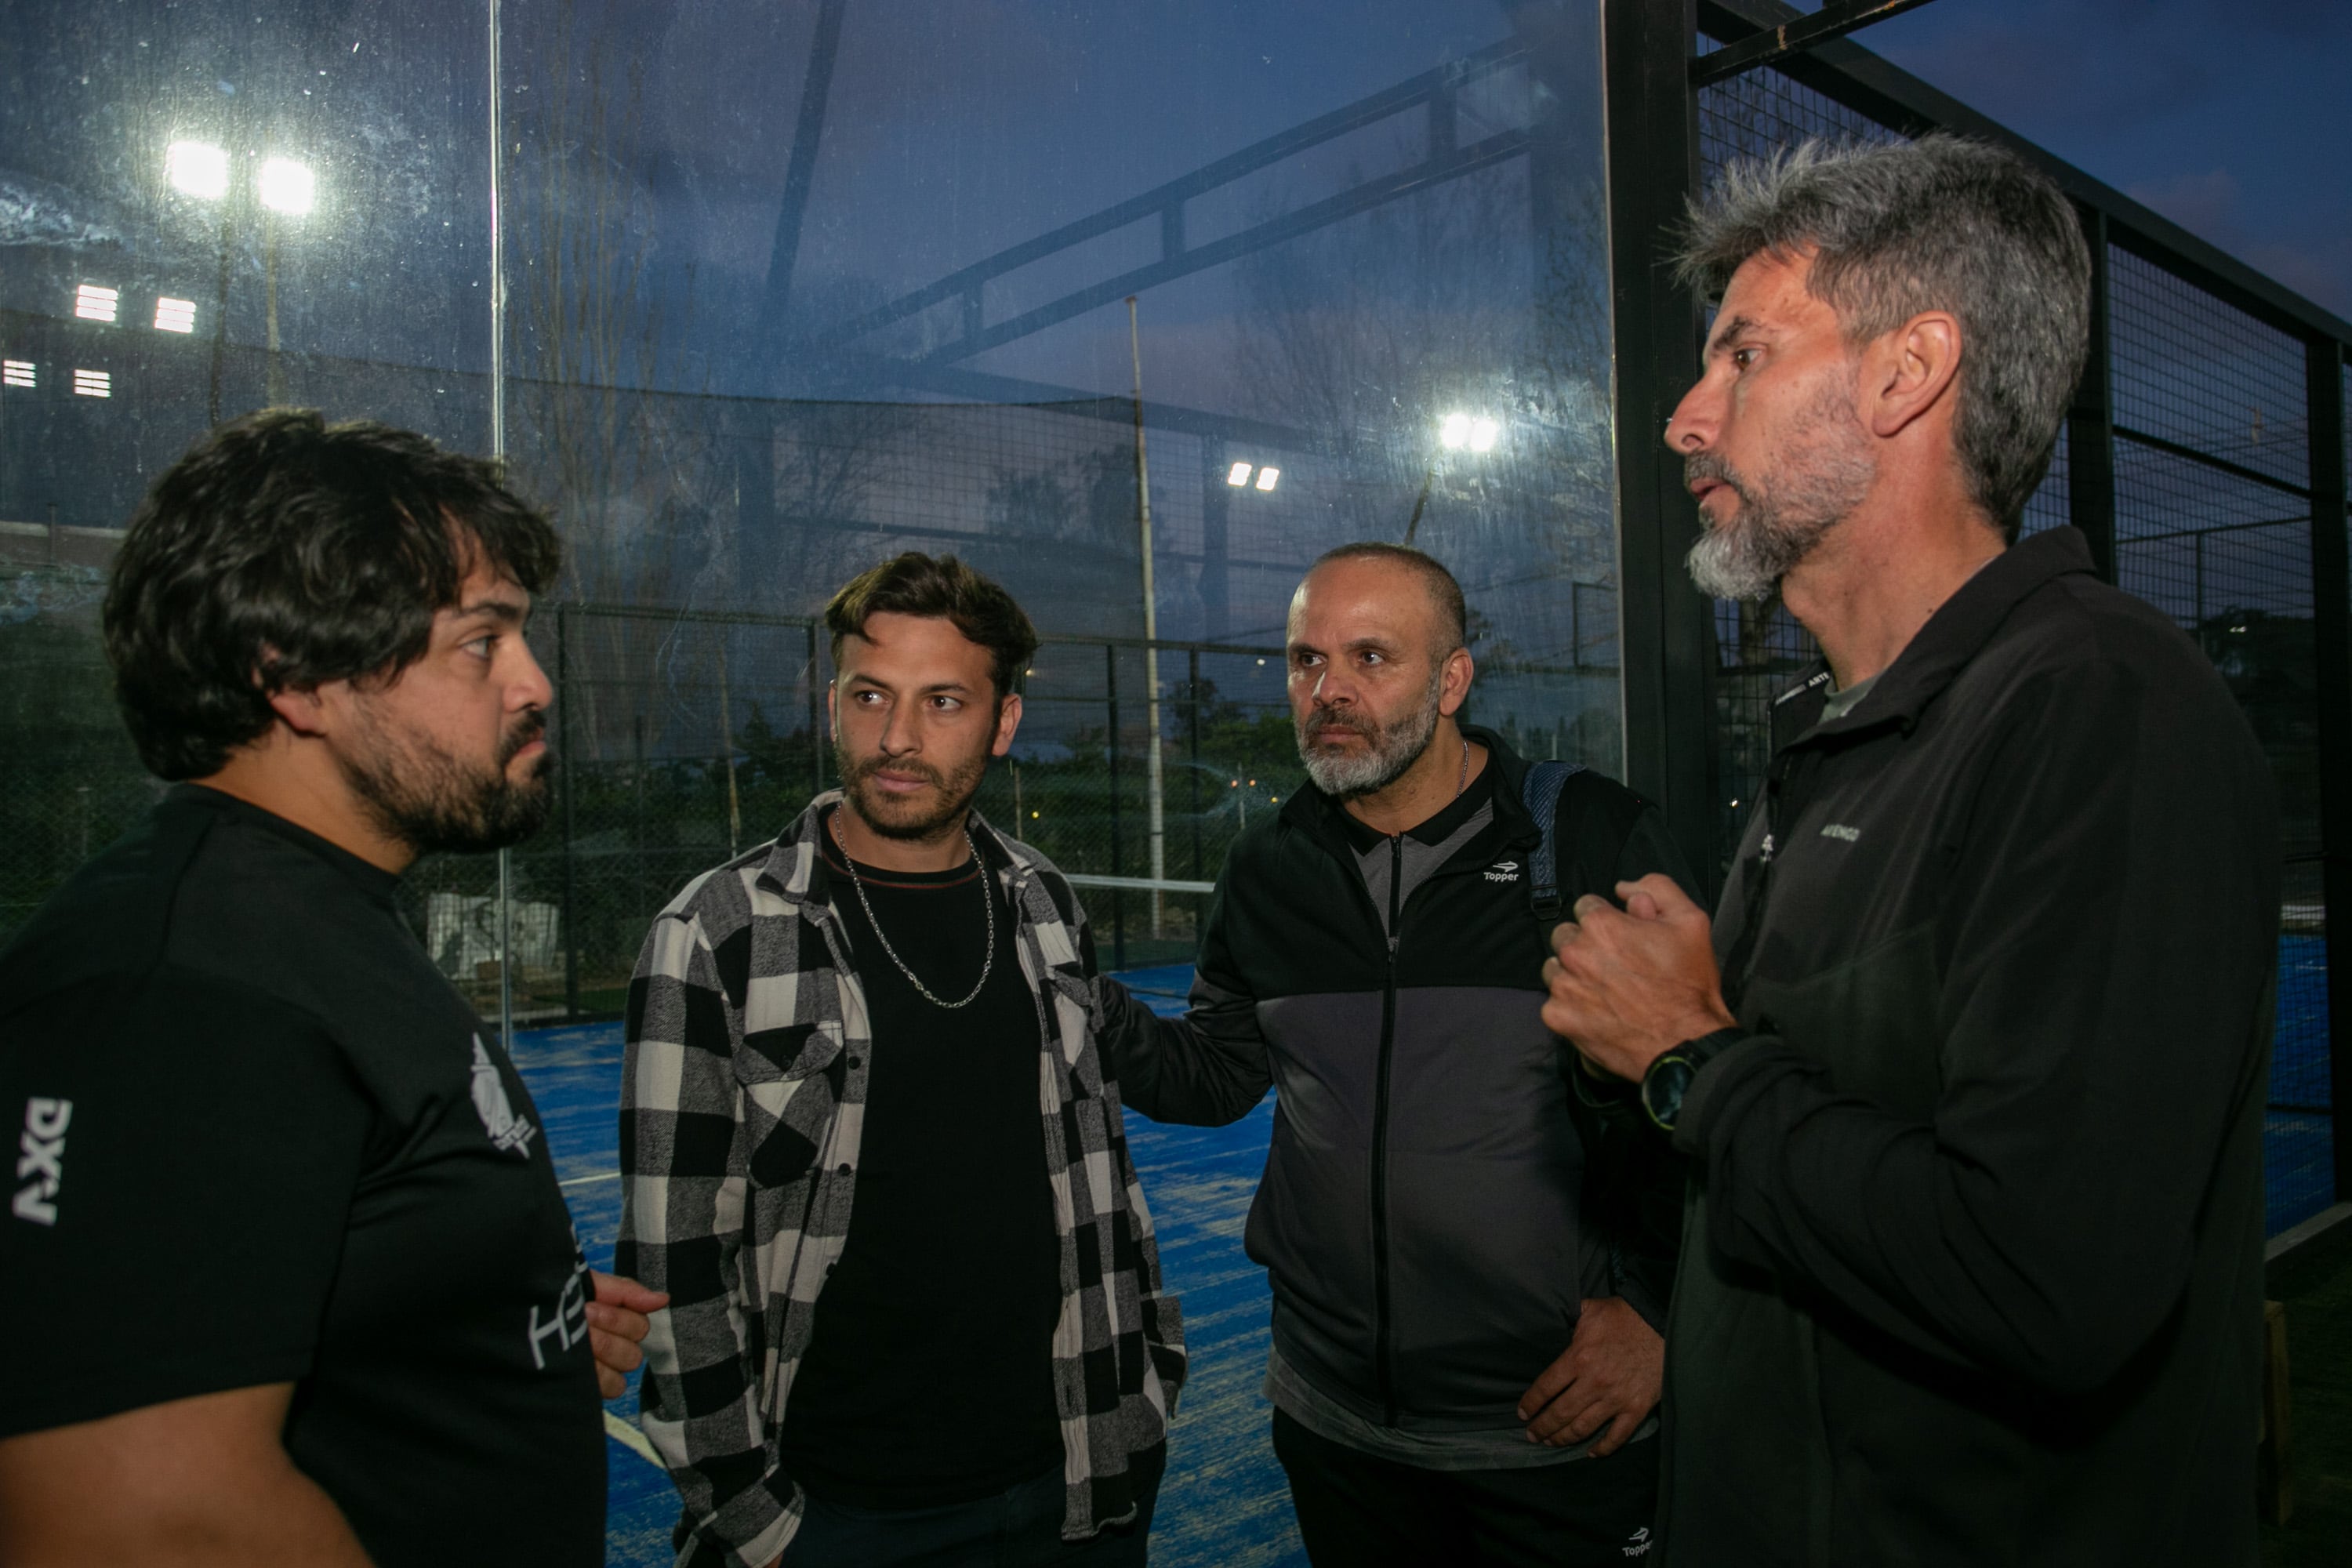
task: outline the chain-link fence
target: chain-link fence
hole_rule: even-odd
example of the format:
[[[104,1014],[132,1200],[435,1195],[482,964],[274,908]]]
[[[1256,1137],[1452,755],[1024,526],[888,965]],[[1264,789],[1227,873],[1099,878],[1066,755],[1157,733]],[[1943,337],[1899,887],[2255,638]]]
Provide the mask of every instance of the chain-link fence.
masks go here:
[[[2319,673],[2312,526],[2314,483],[2306,370],[2309,354],[2328,352],[2258,318],[2199,280],[2196,267],[2143,234],[2111,242],[2106,215],[2086,207],[2085,223],[2100,250],[2105,333],[2045,479],[2024,510],[2022,532],[2076,522],[2112,549],[2116,581],[2172,616],[2213,658],[2272,762],[2281,795],[2284,884],[2277,1017],[2266,1148],[2270,1226],[2274,1232],[2336,1202],[2325,898],[2322,875]],[[1759,794],[1770,755],[1770,704],[1818,648],[1778,604],[1717,606],[1716,743],[1721,791],[1718,842],[1727,858]],[[1904,131],[1777,70],[1759,68],[1698,92],[1701,162],[1710,181],[1733,159],[1767,156],[1815,137],[1843,144],[1897,141]],[[2074,443],[2098,432],[2113,492],[2088,491],[2095,515],[2078,515]],[[1813,62],[1808,82],[1836,84],[1836,74]],[[1856,102],[1885,101],[1878,90],[1853,84]]]

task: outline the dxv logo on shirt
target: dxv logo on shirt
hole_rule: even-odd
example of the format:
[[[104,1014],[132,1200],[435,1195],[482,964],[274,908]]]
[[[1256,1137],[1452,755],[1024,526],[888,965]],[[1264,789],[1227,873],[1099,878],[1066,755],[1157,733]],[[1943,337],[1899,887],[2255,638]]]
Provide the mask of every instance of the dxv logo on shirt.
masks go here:
[[[470,1097],[493,1146],[501,1152],[525,1152],[537,1130],[533,1123],[514,1112],[495,1064],[491,1060],[478,1034],[475,1036]]]
[[[16,1192],[11,1209],[17,1217],[47,1226],[57,1224],[58,1215],[54,1201],[61,1186],[65,1134],[73,1111],[71,1100],[35,1097],[28,1100],[16,1173],[18,1180],[33,1176],[32,1183]]]

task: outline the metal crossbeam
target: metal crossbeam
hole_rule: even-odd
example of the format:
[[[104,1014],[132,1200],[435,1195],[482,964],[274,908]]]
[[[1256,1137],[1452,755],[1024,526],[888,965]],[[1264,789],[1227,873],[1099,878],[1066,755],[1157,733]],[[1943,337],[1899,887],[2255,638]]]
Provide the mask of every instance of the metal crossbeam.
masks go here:
[[[962,299],[965,336],[921,361],[937,365],[961,359],[1150,285],[1215,265],[1433,184],[1458,176],[1527,149],[1526,132],[1508,132],[1465,148],[1455,146],[1454,104],[1463,87],[1520,63],[1527,47],[1515,39],[1504,41],[1319,116],[1097,212],[983,258],[807,340],[806,348],[842,346],[950,299]],[[1431,120],[1428,160],[1309,207],[1198,248],[1187,245],[1183,212],[1186,202],[1315,147],[1403,112],[1426,104]],[[1159,263],[1077,292],[994,327],[984,324],[981,293],[987,282],[1155,215],[1160,221],[1162,255]]]
[[[1694,87],[1705,86],[1756,68],[1776,64],[1789,57],[1927,4],[1930,0],[1848,0],[1843,4],[1830,4],[1802,19],[1777,26],[1691,61],[1690,79]]]

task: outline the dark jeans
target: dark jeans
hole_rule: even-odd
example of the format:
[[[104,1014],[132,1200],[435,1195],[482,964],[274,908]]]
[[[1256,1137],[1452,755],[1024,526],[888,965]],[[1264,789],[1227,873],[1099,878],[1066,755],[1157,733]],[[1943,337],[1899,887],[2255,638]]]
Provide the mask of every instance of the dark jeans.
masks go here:
[[[1630,1444],[1611,1456],[1520,1469],[1441,1472],[1379,1458],[1321,1437],[1277,1410],[1274,1417],[1274,1450],[1287,1474],[1304,1545],[1315,1568],[1427,1568],[1431,1564],[1557,1568],[1622,1567],[1649,1554],[1657,1498],[1657,1442],[1653,1438]]]
[[[1137,1520],[1127,1525],[1106,1527],[1087,1542],[1065,1542],[1060,1534],[1066,1506],[1066,1487],[1059,1468],[992,1497],[962,1504],[916,1510],[856,1509],[808,1497],[802,1525],[782,1559],[782,1568],[1143,1568],[1150,1521],[1165,1461],[1165,1445],[1134,1458],[1141,1495]]]

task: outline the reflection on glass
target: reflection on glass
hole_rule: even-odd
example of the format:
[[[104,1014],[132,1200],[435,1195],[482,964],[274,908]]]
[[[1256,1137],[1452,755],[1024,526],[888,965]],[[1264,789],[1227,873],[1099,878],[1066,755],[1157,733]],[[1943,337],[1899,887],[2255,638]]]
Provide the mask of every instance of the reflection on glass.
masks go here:
[[[488,11],[191,0],[100,32],[55,9],[16,19],[0,76],[0,666],[47,692],[37,729],[0,734],[0,934],[146,796],[112,722],[92,630],[106,546],[144,482],[210,421],[277,400],[392,421],[476,451],[489,445],[492,298],[501,290],[509,460],[565,530],[566,578],[533,634],[557,679],[564,801],[548,834],[518,853],[503,916],[488,870],[450,862],[413,875],[419,933],[482,1001],[510,981],[523,1020],[616,1007],[647,914],[734,841],[756,843],[831,779],[820,606],[853,572],[904,548],[960,553],[1013,589],[1044,633],[1018,750],[982,801],[1078,875],[1210,881],[1232,837],[1297,776],[1278,655],[1288,597],[1305,564],[1342,541],[1412,539],[1463,578],[1479,672],[1471,711],[1531,753],[1620,767],[1614,531],[1596,3],[1499,6],[1484,0],[1196,0],[1183,6],[843,6],[502,0],[499,80],[490,81]],[[1198,897],[1103,894],[1097,927],[1128,962],[1185,955]],[[489,275],[491,108],[501,118],[503,278]],[[1150,573],[1139,489],[1138,370],[1150,459]]]

